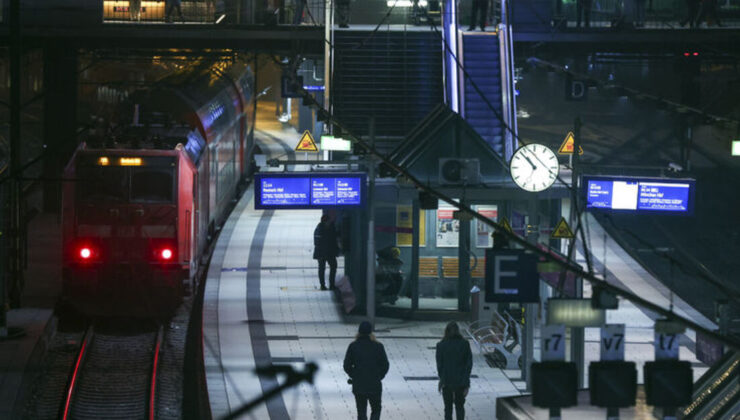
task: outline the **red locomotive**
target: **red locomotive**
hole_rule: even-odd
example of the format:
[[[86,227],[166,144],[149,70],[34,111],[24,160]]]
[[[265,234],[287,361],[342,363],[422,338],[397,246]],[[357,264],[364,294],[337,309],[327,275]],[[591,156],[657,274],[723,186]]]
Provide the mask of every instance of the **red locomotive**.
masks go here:
[[[252,98],[253,73],[247,68],[233,77],[220,71],[216,79],[210,70],[191,76],[186,88],[159,89],[148,93],[150,112],[140,112],[137,104],[133,125],[126,128],[127,135],[114,145],[108,137],[97,147],[91,141],[79,147],[66,168],[63,192],[63,300],[84,313],[98,315],[165,315],[180,302],[184,292],[194,285],[194,277],[207,244],[209,233],[224,220],[226,212],[237,191],[238,182],[247,174],[251,160]]]

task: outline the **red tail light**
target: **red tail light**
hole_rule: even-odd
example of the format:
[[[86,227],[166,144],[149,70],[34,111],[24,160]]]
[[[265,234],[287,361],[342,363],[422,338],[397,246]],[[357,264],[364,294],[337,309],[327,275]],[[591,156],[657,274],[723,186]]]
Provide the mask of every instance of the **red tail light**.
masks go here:
[[[89,260],[92,257],[93,253],[91,248],[89,247],[81,247],[79,251],[79,255],[81,259],[85,260]]]
[[[159,255],[162,260],[167,261],[171,260],[174,254],[172,250],[168,248],[165,248],[160,251],[160,255]]]

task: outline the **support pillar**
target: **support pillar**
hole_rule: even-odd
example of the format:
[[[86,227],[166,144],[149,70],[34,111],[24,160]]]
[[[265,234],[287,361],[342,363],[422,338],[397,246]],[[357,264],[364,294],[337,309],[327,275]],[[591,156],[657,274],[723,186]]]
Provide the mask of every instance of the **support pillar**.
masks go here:
[[[460,227],[459,234],[458,261],[458,284],[457,288],[458,306],[458,311],[463,312],[470,312],[470,291],[471,287],[470,260],[470,249],[471,243],[470,236],[470,230],[471,220],[459,220]]]
[[[412,312],[418,310],[419,300],[419,267],[420,245],[420,204],[418,198],[414,198],[412,205],[412,266],[410,279],[411,291],[411,308]]]
[[[48,179],[58,179],[78,144],[77,133],[78,124],[77,119],[77,51],[73,48],[51,45],[44,49],[44,126],[43,133],[45,146],[52,149],[54,153],[48,153],[43,162],[44,177]],[[61,201],[61,184],[57,182],[45,182],[43,188],[43,204],[45,212],[59,212]]]

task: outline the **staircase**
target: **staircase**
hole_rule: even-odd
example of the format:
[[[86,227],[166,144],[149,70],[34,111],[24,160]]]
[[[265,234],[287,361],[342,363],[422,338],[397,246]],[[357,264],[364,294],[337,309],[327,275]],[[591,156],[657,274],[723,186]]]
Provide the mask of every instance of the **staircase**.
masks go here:
[[[440,37],[430,30],[400,31],[380,31],[374,34],[370,31],[351,30],[334,32],[334,56],[333,105],[334,113],[354,134],[365,136],[369,135],[369,117],[374,115],[377,144],[381,149],[389,150],[437,105],[443,102],[442,53]]]
[[[461,75],[464,79],[464,95],[462,99],[462,113],[465,119],[491,147],[498,154],[504,156],[504,126],[501,121],[503,114],[500,41],[497,33],[463,33],[462,38],[463,47],[462,56],[462,62],[468,77]],[[480,93],[484,96],[497,112],[493,112]],[[473,81],[481,92],[475,89]]]

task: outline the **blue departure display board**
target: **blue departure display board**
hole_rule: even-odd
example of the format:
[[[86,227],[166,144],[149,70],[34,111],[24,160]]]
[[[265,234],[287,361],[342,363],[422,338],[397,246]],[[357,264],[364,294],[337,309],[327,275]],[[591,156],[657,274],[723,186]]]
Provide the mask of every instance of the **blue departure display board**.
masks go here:
[[[336,174],[302,173],[264,173],[255,175],[255,209],[302,209],[321,208],[338,206],[343,207],[362,206],[364,202],[365,174],[354,174],[340,173]]]
[[[585,192],[585,200],[587,209],[629,212],[642,212],[676,214],[688,215],[693,213],[695,189],[695,180],[691,179],[620,177],[584,176],[582,184]]]

